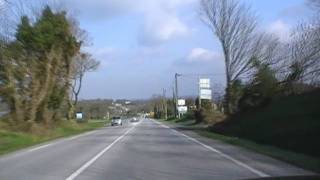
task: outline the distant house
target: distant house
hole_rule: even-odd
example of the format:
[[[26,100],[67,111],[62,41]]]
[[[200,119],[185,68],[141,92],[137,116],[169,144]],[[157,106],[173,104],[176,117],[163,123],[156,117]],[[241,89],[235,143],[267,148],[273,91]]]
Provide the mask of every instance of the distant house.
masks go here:
[[[131,101],[125,101],[126,106],[127,105],[131,104]]]

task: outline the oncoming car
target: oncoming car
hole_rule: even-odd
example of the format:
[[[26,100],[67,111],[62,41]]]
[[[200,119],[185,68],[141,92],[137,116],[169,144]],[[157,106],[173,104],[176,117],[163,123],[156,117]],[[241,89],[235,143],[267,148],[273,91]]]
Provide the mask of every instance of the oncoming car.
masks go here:
[[[118,125],[122,126],[122,121],[121,117],[113,117],[111,122],[111,126]]]
[[[138,122],[140,120],[138,118],[134,117],[129,121],[132,122]]]

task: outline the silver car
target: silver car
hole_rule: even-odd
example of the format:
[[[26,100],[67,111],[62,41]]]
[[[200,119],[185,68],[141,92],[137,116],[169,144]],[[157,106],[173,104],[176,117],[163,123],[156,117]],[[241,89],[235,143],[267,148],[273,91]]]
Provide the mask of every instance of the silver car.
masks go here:
[[[122,121],[121,117],[113,117],[111,122],[111,126],[113,126],[117,125],[122,126]]]
[[[138,122],[140,120],[138,118],[134,117],[129,121],[132,122]]]

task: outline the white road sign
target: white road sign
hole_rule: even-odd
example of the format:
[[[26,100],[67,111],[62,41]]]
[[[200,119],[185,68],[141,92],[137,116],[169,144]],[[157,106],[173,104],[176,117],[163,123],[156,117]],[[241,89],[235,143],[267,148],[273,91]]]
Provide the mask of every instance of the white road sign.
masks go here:
[[[184,114],[182,113],[187,113],[187,106],[178,106],[178,112]]]
[[[211,100],[212,98],[212,91],[209,89],[201,89],[200,92],[200,98],[202,99],[206,99]]]
[[[185,104],[185,99],[178,99],[178,106],[184,106]]]
[[[204,88],[205,88],[209,89],[210,87],[210,79],[205,78],[204,80],[204,78],[199,80],[199,85],[201,89]]]
[[[76,119],[80,120],[83,119],[83,113],[79,112],[81,113],[76,113]]]

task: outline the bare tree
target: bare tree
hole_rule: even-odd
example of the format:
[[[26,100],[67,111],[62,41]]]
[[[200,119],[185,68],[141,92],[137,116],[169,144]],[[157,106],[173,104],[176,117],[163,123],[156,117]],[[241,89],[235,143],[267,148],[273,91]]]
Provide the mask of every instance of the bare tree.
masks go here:
[[[258,58],[265,58],[270,59],[266,54],[274,51],[274,49],[266,46],[263,42],[268,42],[265,34],[256,33],[256,25],[257,27],[256,16],[252,12],[250,7],[235,0],[201,0],[201,17],[203,21],[213,32],[220,42],[224,55],[225,66],[227,86],[225,101],[225,109],[227,114],[232,113],[233,106],[231,102],[232,95],[231,88],[234,82],[246,75],[252,70],[252,61],[254,57],[259,56]],[[276,42],[274,41],[267,43],[270,44]]]
[[[287,61],[288,63],[289,73],[286,80],[293,83],[300,81],[303,83],[307,83],[309,84],[319,80],[320,70],[320,26],[316,24],[308,24],[306,25],[301,25],[295,33],[294,33],[292,42],[290,43],[289,48],[290,53]]]
[[[320,0],[308,0],[307,2],[310,8],[315,12],[310,20],[304,22],[298,25],[297,28],[292,31],[291,40],[284,48],[283,51],[286,55],[283,59],[282,74],[282,82],[286,84],[290,91],[294,91],[294,87],[298,84],[318,84],[320,80],[320,29]]]
[[[71,28],[72,34],[76,37],[78,41],[80,41],[83,46],[88,46],[92,45],[92,39],[90,37],[88,32],[80,27],[80,22],[70,13],[69,12],[68,20],[71,26]]]
[[[70,99],[70,103],[72,102],[70,109],[70,112],[68,112],[73,114],[74,109],[78,102],[79,96],[82,86],[82,84],[84,76],[87,72],[91,72],[96,70],[99,67],[100,63],[100,62],[94,59],[90,54],[86,53],[79,53],[75,58],[72,65],[72,80],[73,82],[71,86],[72,96],[71,94],[72,99]]]
[[[308,0],[308,4],[316,11],[320,11],[320,0]]]
[[[5,6],[5,2],[6,3],[8,2],[0,0],[0,13],[4,10]]]

